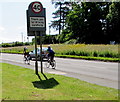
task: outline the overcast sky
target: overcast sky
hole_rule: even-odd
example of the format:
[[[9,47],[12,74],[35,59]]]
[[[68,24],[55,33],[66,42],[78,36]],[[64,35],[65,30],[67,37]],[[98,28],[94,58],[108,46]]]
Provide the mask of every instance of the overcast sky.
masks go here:
[[[32,0],[0,0],[0,43],[5,42],[9,42],[22,41],[22,34],[23,36],[23,41],[27,41],[27,27],[26,14],[26,10],[27,10],[30,3],[34,1]],[[50,23],[50,21],[54,19],[52,19],[52,14],[55,10],[54,5],[52,5],[51,0],[39,0],[42,4],[45,9],[46,7],[46,21],[47,29],[46,33],[49,34],[49,27],[48,23]],[[53,29],[51,32],[52,33],[56,33]],[[33,37],[28,38],[31,40],[32,38]]]

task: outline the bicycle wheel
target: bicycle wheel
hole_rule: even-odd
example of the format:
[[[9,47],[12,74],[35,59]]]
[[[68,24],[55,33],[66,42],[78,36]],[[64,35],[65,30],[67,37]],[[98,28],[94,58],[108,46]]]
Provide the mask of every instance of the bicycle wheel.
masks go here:
[[[55,69],[56,67],[56,61],[54,59],[53,62],[51,62],[52,69]]]
[[[26,59],[27,58],[23,57],[23,61],[26,65]]]
[[[45,64],[46,68],[49,68],[50,66],[50,62],[48,60]]]
[[[30,57],[27,57],[27,64],[30,65]]]

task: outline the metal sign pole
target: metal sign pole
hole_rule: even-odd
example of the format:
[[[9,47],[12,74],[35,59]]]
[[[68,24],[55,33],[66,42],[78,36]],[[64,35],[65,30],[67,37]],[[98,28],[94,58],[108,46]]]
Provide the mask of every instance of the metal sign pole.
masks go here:
[[[42,60],[42,36],[40,32],[39,33],[40,37],[39,35],[40,39],[40,55],[41,57],[40,56],[41,66],[41,73],[43,73],[43,69]]]
[[[37,76],[38,74],[38,68],[37,55],[37,32],[35,30],[35,55],[36,59],[35,64],[35,72]]]

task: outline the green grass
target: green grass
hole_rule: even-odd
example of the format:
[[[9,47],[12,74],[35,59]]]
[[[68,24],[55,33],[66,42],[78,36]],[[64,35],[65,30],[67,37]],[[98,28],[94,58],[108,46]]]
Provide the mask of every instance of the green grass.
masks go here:
[[[104,61],[108,62],[106,61],[113,62],[119,62],[120,60],[119,58],[112,58],[102,57],[98,57],[86,56],[82,56],[68,55],[56,55],[56,57],[67,58],[72,58],[79,59],[92,60]]]
[[[0,101],[2,98],[2,65],[0,63]]]
[[[23,54],[23,52],[24,46],[20,46],[16,47],[11,47],[3,48],[2,47],[1,52],[9,53],[22,54]],[[29,51],[30,51],[34,50],[34,46],[30,45],[32,46],[27,46],[28,50]]]
[[[61,57],[63,56],[73,58],[78,58],[83,59],[94,60],[109,61],[115,61],[113,62],[117,61],[116,62],[120,61],[120,54],[118,53],[118,49],[119,45],[105,45],[103,44],[99,45],[101,44],[97,45],[89,44],[90,45],[84,44],[51,44],[51,46],[54,50],[56,54],[56,56],[60,56]],[[24,46],[20,46],[22,47],[16,47],[2,48],[2,52],[13,53],[17,53],[22,54],[23,52],[23,50]],[[34,46],[27,46],[29,51],[32,51],[34,48]],[[49,45],[42,45],[46,47]]]
[[[84,56],[98,57],[102,57],[115,58],[119,58],[118,49],[118,45],[105,45],[101,44],[97,45],[89,44],[91,45],[83,44],[59,44],[57,45],[56,43],[55,45],[51,45],[54,50],[55,50],[56,54],[65,55],[69,55]]]
[[[40,74],[41,80],[35,75],[33,70],[25,68],[18,66],[8,64],[4,63],[0,63],[2,64],[2,100],[117,100],[118,98],[118,90],[116,89],[105,87],[85,82],[78,79],[67,77],[60,75],[51,74],[45,73],[46,78],[47,77],[47,81],[46,79],[42,74]]]

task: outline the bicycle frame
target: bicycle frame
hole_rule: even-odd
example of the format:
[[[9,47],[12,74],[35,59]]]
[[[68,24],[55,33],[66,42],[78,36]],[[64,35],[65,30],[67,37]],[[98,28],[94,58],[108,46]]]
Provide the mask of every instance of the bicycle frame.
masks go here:
[[[52,69],[55,69],[56,65],[56,62],[53,58],[53,61],[51,61],[51,57],[50,55],[47,59],[46,66],[48,68],[50,68],[51,65]]]

